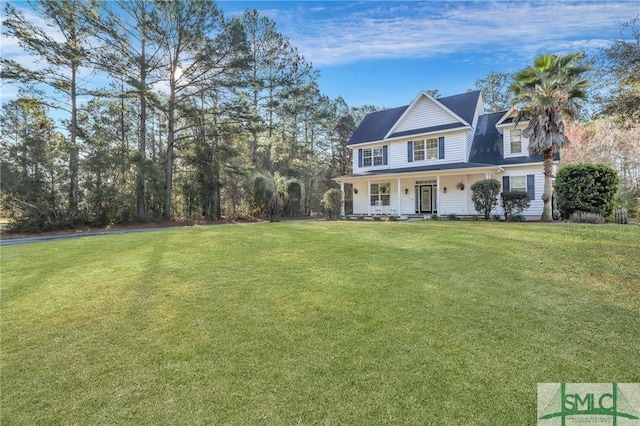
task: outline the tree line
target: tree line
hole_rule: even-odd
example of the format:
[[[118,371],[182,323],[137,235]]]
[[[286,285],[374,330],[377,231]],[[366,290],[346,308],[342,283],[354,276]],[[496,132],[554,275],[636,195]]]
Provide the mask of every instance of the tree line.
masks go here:
[[[246,10],[241,16],[226,18],[213,1],[188,1],[122,0],[113,2],[69,0],[37,0],[32,9],[47,25],[41,25],[10,4],[5,7],[4,33],[17,39],[21,47],[41,61],[41,69],[2,58],[2,80],[21,85],[19,96],[2,106],[2,202],[4,214],[34,230],[140,220],[197,218],[210,219],[268,215],[269,201],[275,191],[287,215],[306,215],[319,210],[319,199],[332,184],[331,175],[349,173],[352,161],[346,143],[357,122],[371,107],[350,108],[342,98],[331,99],[320,92],[317,72],[277,29],[275,23],[254,10]],[[61,118],[64,128],[58,128],[55,116]]]
[[[215,220],[223,218],[309,215],[320,210],[323,194],[334,185],[330,177],[351,173],[351,153],[345,145],[362,116],[379,108],[369,105],[351,107],[341,98],[330,99],[319,90],[318,72],[277,29],[273,21],[248,8],[241,16],[225,17],[213,0],[166,1],[162,0],[34,0],[31,11],[39,17],[38,21],[6,2],[3,34],[15,38],[39,63],[33,67],[7,58],[0,58],[2,81],[20,86],[18,97],[3,104],[1,122],[0,180],[2,215],[11,219],[13,228],[36,230],[166,219],[194,219]],[[607,160],[628,170],[627,187],[637,189],[640,160],[637,149],[638,103],[638,34],[634,21],[628,25],[633,35],[604,50],[599,79],[609,78],[597,112],[577,126],[591,134],[612,125],[622,134],[612,144]],[[508,109],[511,100],[508,88],[512,75],[494,71],[475,83],[482,91],[487,110]],[[629,140],[623,152],[617,141]],[[601,147],[600,137],[591,137],[595,145]]]

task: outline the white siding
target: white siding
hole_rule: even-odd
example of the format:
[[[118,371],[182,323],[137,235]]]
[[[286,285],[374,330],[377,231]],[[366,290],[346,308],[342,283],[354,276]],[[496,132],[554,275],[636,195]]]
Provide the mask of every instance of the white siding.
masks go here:
[[[468,204],[467,199],[470,198],[470,190],[467,184],[467,180],[466,176],[461,175],[459,176],[445,176],[440,179],[440,197],[441,205],[438,214],[442,216],[446,216],[452,213],[459,215],[475,214],[473,211],[468,211]],[[465,185],[463,190],[457,188],[457,184],[461,182]],[[444,188],[446,188],[448,192],[444,193]]]
[[[451,114],[444,110],[442,106],[428,98],[423,96],[408,112],[406,116],[399,122],[397,127],[393,131],[394,133],[404,131],[440,125],[459,122]]]
[[[385,145],[388,146],[388,159],[387,157],[388,164],[384,165],[365,167],[359,167],[359,151],[360,147],[353,148],[352,157],[353,170],[355,174],[356,173],[371,170],[381,170],[388,169],[392,167],[391,156],[391,148],[389,143],[375,143],[377,144],[367,145],[363,148],[381,147]]]
[[[468,131],[467,131],[466,135],[465,156],[465,161],[468,161],[472,146],[475,130],[475,124],[474,127]]]
[[[535,194],[534,199],[530,201],[530,207],[522,213],[523,215],[536,217],[542,215],[543,205],[542,196],[544,189],[544,177],[542,164],[535,166],[520,167],[512,169],[508,169],[503,175],[496,176],[502,185],[502,176],[521,176],[534,175]],[[503,215],[503,210],[499,196],[498,207],[495,214]]]
[[[467,181],[467,185],[465,186],[465,190],[467,193],[466,203],[466,207],[468,214],[473,215],[478,215],[480,214],[476,211],[471,198],[472,191],[471,190],[471,186],[478,181],[485,179],[485,174],[475,174],[466,176]],[[499,180],[501,179],[497,178]]]
[[[392,142],[389,148],[389,161],[391,168],[400,168],[434,164],[441,164],[462,162],[466,161],[466,132],[460,132],[456,133],[450,133],[444,134],[445,140],[445,159],[428,160],[430,159],[418,161],[408,162],[408,149],[407,145],[408,141],[425,139],[425,137],[413,138],[408,138]],[[438,134],[428,136],[428,138],[438,137]]]
[[[467,132],[466,147],[466,152],[465,161],[468,161],[472,146],[474,134],[477,127],[478,117],[484,114],[484,108],[482,102],[482,96],[480,96],[478,102],[473,120],[471,124],[472,128]]]

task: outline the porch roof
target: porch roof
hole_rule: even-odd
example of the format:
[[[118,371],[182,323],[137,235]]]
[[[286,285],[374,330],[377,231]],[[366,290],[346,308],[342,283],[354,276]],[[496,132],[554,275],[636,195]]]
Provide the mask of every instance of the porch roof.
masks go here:
[[[425,165],[401,168],[393,169],[383,169],[371,170],[359,173],[335,177],[334,180],[338,180],[348,178],[357,178],[373,176],[388,175],[422,172],[443,171],[447,171],[459,169],[486,168],[493,167],[496,165],[481,163],[457,162],[459,163],[451,163],[431,165]]]

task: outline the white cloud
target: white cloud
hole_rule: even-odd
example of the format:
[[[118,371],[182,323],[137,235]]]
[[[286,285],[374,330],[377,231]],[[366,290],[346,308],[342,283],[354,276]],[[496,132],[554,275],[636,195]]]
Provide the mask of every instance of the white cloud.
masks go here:
[[[270,17],[277,21],[279,29],[291,39],[305,57],[316,65],[344,64],[363,60],[419,57],[424,58],[446,53],[481,51],[485,50],[511,52],[517,56],[529,56],[543,51],[555,53],[567,50],[587,50],[607,45],[610,39],[618,37],[621,25],[640,12],[637,3],[629,2],[608,3],[596,2],[587,3],[549,2],[519,3],[503,2],[439,2],[417,3],[374,2],[365,4],[347,3],[328,4],[340,10],[320,18],[307,9],[269,11]]]

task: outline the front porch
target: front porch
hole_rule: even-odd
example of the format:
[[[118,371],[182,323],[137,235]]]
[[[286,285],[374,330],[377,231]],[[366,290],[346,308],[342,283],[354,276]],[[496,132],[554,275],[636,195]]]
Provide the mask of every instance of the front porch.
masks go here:
[[[475,182],[487,177],[487,173],[479,173],[466,175],[458,174],[441,175],[383,176],[365,179],[345,179],[339,181],[343,193],[347,202],[343,204],[342,215],[346,217],[356,217],[360,216],[369,217],[379,216],[386,217],[392,216],[416,219],[422,219],[453,214],[460,216],[471,216],[477,214],[472,204],[470,186]]]

